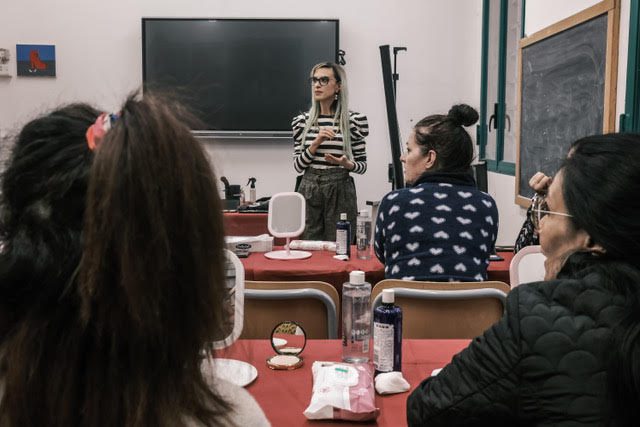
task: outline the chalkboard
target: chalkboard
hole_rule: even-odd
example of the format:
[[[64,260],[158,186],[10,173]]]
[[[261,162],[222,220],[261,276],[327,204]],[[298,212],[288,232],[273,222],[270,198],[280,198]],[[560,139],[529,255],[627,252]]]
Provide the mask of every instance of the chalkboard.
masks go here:
[[[516,198],[519,204],[526,203],[534,193],[528,186],[529,178],[539,170],[550,176],[558,170],[572,142],[585,136],[606,131],[611,99],[609,87],[611,61],[608,56],[609,15],[603,13],[545,37],[539,37],[533,43],[521,42],[520,95]]]

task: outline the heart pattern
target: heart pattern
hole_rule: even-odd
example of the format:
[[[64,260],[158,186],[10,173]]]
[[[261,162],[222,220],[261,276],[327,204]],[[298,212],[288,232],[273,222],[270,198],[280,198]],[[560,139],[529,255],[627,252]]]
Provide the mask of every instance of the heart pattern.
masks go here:
[[[444,273],[444,271],[443,267],[439,264],[435,264],[435,265],[431,267],[429,271],[432,273],[440,274]]]
[[[374,248],[377,256],[385,261],[385,276],[407,280],[485,280],[488,257],[488,248],[493,247],[498,224],[495,208],[495,201],[487,194],[467,186],[453,185],[449,183],[421,183],[414,187],[398,190],[386,195],[379,210]]]
[[[466,231],[459,233],[459,235],[462,239],[463,238],[470,240],[473,240],[473,238],[471,234],[469,232]]]
[[[442,231],[439,231],[433,234],[434,239],[435,238],[442,239],[448,239],[449,237],[449,236],[446,232]]]
[[[453,248],[455,252],[459,255],[460,255],[466,252],[466,247],[461,246],[457,245],[453,245]]]
[[[408,243],[406,244],[406,248],[412,252],[414,252],[418,249],[420,245],[418,242],[413,242],[415,243]]]
[[[457,271],[464,272],[468,271],[467,270],[466,266],[462,263],[457,263],[454,268]]]

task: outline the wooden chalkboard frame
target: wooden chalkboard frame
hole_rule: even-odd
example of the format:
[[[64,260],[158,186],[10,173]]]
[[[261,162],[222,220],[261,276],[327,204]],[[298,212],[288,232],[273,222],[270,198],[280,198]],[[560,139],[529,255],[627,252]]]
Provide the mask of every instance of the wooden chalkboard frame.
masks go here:
[[[522,107],[522,50],[529,46],[597,17],[607,14],[606,61],[604,83],[604,102],[602,132],[607,133],[615,130],[615,115],[617,80],[618,47],[619,27],[620,0],[604,0],[580,12],[539,31],[526,38],[521,39],[519,44],[518,65],[517,117],[516,126],[516,168],[515,203],[525,208],[530,205],[530,199],[521,195],[521,187],[528,186],[528,182],[520,182],[520,154]]]

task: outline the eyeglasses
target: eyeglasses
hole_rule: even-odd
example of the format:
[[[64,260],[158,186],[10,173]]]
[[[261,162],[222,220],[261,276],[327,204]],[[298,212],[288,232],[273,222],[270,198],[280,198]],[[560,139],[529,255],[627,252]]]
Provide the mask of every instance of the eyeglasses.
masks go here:
[[[331,78],[326,76],[325,76],[317,78],[318,77],[311,77],[309,78],[309,82],[311,85],[315,85],[317,83],[321,84],[319,85],[321,86],[325,86],[330,82]]]
[[[531,209],[529,213],[529,218],[533,225],[536,230],[539,229],[542,218],[548,215],[558,215],[568,217],[573,217],[573,215],[566,213],[553,211],[549,211],[545,196],[539,196],[534,199]]]

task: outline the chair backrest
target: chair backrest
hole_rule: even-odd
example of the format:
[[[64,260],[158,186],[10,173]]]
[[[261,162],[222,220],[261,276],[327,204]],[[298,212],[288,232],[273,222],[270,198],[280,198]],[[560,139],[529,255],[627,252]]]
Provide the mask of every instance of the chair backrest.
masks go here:
[[[544,262],[547,258],[542,254],[540,245],[534,245],[532,246],[527,246],[523,248],[515,254],[511,261],[509,270],[511,287],[515,287],[520,284],[544,280],[545,272]]]
[[[292,320],[302,324],[308,339],[333,339],[337,338],[338,315],[340,304],[338,292],[331,284],[319,281],[280,282],[270,281],[245,281],[244,320],[244,329],[241,337],[246,339],[269,338],[274,326],[283,321]]]
[[[225,285],[227,292],[225,296],[224,306],[226,310],[225,322],[222,326],[223,337],[217,337],[211,344],[213,349],[220,349],[231,345],[239,338],[243,329],[244,309],[244,266],[236,255],[225,248]]]
[[[403,309],[403,338],[436,339],[455,339],[472,338],[481,334],[502,317],[506,303],[506,296],[510,289],[506,283],[497,281],[477,282],[440,282],[406,281],[394,279],[385,279],[374,286],[372,293],[372,307],[374,308],[381,304],[382,289],[394,289],[396,305]]]

